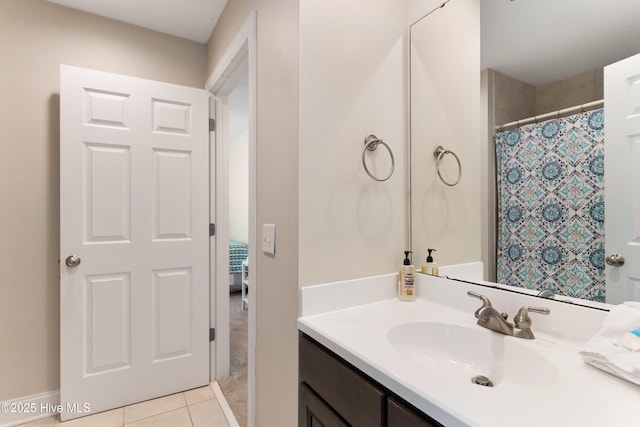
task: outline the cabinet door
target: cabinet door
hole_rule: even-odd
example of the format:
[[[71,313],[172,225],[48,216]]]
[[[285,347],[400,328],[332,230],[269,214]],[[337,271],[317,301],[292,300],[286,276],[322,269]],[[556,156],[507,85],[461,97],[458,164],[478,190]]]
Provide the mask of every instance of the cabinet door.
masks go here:
[[[375,427],[383,424],[383,409],[386,399],[384,391],[358,373],[329,351],[302,334],[299,340],[299,370],[301,379],[315,392],[349,424],[354,427]]]
[[[300,383],[299,388],[299,427],[347,427],[348,425],[328,406],[304,383]]]
[[[419,415],[413,410],[409,408],[399,401],[392,398],[388,398],[387,415],[387,427],[438,427],[442,425],[424,415]]]

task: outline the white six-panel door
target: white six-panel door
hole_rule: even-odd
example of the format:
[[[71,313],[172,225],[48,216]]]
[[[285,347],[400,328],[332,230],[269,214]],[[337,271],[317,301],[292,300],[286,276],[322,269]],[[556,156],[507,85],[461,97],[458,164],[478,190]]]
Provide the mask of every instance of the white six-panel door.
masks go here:
[[[208,114],[209,104],[208,93],[203,90],[61,65],[60,169],[61,263],[61,399],[63,420],[85,414],[74,410],[86,403],[93,413],[203,385],[209,383],[209,297]]]
[[[605,256],[621,255],[624,259],[624,265],[606,265],[606,299],[608,303],[617,304],[627,300],[640,300],[640,55],[636,55],[608,66],[604,68],[605,99],[605,185],[606,189],[605,202]],[[615,263],[610,257],[609,261]]]

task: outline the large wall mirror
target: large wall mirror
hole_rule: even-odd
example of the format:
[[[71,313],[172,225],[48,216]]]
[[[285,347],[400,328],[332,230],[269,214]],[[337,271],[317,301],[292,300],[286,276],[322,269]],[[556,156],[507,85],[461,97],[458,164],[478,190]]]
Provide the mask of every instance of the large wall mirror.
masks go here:
[[[635,172],[629,172],[630,185],[622,189],[605,182],[605,167],[610,141],[605,119],[616,106],[605,101],[605,66],[640,53],[640,2],[625,0],[451,0],[435,3],[430,11],[410,25],[411,238],[415,265],[423,264],[428,248],[436,249],[435,258],[440,265],[467,265],[469,269],[451,270],[450,276],[485,284],[498,284],[533,295],[541,292],[556,299],[596,306],[600,303],[618,303],[630,299],[640,299],[640,282],[634,281],[630,258],[624,267],[609,266],[604,259],[618,251],[606,247],[607,231],[612,229],[610,213],[625,212],[618,222],[630,224],[628,247],[634,246],[634,209],[640,209],[640,195],[632,180],[640,181]],[[640,156],[629,150],[630,166],[640,170]],[[614,202],[605,203],[613,191],[627,195]],[[627,104],[640,96],[639,90],[619,102]],[[473,261],[483,261],[480,271],[474,268]],[[625,82],[631,82],[634,74],[627,74]]]

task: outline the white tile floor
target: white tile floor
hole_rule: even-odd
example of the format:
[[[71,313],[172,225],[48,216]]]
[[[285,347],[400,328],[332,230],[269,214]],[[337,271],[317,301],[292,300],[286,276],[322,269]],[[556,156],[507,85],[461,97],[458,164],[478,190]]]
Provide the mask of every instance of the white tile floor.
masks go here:
[[[145,426],[164,427],[230,427],[210,385],[187,391],[88,416],[73,420],[61,422],[57,415],[21,425],[21,427],[117,427],[123,426],[130,427],[141,427]]]

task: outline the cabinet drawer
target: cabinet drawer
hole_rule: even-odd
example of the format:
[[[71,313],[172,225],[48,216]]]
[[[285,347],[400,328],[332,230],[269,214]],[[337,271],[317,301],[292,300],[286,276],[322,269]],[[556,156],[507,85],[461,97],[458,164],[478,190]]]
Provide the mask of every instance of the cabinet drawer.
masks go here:
[[[303,335],[300,335],[299,344],[299,366],[301,378],[330,406],[343,417],[346,422],[355,427],[361,426],[366,427],[384,425],[383,410],[386,398],[383,391],[359,375],[326,349]]]
[[[426,416],[417,414],[414,410],[410,409],[401,402],[391,397],[388,400],[387,412],[388,427],[438,427],[442,425],[437,422],[432,420]]]

